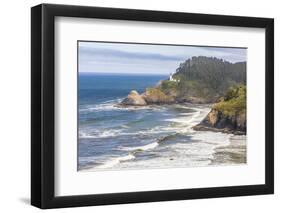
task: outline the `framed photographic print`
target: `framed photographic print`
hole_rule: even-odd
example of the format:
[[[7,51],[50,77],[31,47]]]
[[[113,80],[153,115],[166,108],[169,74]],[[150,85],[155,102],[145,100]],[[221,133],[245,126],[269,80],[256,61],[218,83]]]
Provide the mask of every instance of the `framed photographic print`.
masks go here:
[[[145,202],[265,194],[271,194],[274,190],[274,154],[273,150],[274,130],[274,20],[269,18],[259,18],[170,12],[43,4],[31,8],[31,37],[32,41],[31,86],[32,93],[31,188],[31,204],[41,208],[51,208]]]

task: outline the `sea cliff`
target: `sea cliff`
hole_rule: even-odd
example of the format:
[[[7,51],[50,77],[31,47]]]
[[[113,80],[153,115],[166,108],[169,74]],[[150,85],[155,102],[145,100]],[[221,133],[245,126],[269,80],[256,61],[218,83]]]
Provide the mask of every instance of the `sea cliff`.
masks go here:
[[[141,94],[134,90],[132,90],[129,94],[120,104],[120,106],[138,106],[182,103],[203,104],[214,104],[208,115],[197,125],[193,127],[194,130],[203,131],[217,131],[236,134],[246,134],[246,62],[232,63],[217,58],[198,56],[200,57],[193,57],[180,64],[179,68],[176,71],[169,79],[163,80],[154,87],[148,88]]]
[[[230,88],[227,94],[223,97],[221,101],[213,105],[212,109],[204,119],[197,125],[193,127],[194,130],[203,131],[218,131],[222,132],[235,134],[240,135],[246,134],[246,87],[242,85],[240,86]]]
[[[237,135],[242,135],[246,134],[246,118],[245,114],[232,116],[225,115],[223,112],[213,109],[212,109],[210,113],[206,116],[206,118],[197,125],[193,127],[194,130],[201,131],[213,131],[220,132],[229,133]]]

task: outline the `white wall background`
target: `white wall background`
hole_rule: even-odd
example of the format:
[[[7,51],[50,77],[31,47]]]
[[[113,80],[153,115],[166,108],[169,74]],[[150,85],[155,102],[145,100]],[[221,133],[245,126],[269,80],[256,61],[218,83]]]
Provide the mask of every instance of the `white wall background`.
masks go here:
[[[30,7],[43,2],[35,0],[23,1],[19,0],[1,1],[0,23],[1,29],[0,35],[1,39],[0,52],[1,56],[0,69],[0,87],[1,101],[0,120],[1,130],[0,167],[1,171],[0,178],[0,212],[39,212],[40,210],[29,205],[30,189]],[[230,1],[220,0],[205,1],[201,0],[174,0],[170,1],[158,0],[121,0],[117,1],[111,0],[104,1],[100,0],[55,0],[51,1],[45,0],[44,3],[75,4],[94,6],[117,7],[141,9],[164,10],[187,12],[250,16],[271,17],[275,18],[275,110],[275,173],[275,195],[255,196],[230,198],[206,199],[186,201],[160,202],[156,203],[115,205],[107,206],[49,210],[53,212],[90,212],[94,211],[101,212],[188,212],[225,212],[229,213],[236,212],[279,212],[281,208],[281,147],[280,143],[281,135],[280,131],[281,125],[281,98],[280,94],[281,88],[280,61],[277,60],[281,54],[280,38],[281,34],[281,15],[279,2],[272,0],[256,1],[234,0]]]

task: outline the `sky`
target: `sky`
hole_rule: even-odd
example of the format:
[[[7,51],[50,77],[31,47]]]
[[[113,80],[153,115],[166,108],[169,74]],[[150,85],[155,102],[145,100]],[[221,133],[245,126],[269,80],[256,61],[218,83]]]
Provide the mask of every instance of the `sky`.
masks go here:
[[[79,72],[105,73],[144,74],[160,74],[167,75],[174,72],[179,66],[179,64],[194,56],[199,56],[216,57],[233,63],[242,61],[246,61],[247,53],[247,49],[241,48],[223,48],[213,47],[191,46],[156,45],[120,43],[94,42],[78,42],[79,66]]]

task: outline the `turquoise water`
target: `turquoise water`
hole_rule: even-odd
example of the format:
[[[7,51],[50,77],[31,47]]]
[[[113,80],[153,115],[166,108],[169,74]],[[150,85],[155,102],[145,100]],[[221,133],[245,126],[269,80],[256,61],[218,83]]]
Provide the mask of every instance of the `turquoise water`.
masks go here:
[[[79,130],[78,153],[78,170],[88,171],[89,170],[94,171],[103,169],[137,169],[156,168],[209,165],[217,146],[228,145],[230,135],[220,133],[204,132],[196,132],[191,129],[192,126],[200,122],[210,110],[210,106],[204,105],[177,104],[171,105],[120,108],[116,105],[126,97],[131,90],[136,90],[140,93],[144,92],[145,88],[155,86],[160,80],[167,79],[169,76],[149,75],[125,75],[93,74],[79,73]]]

